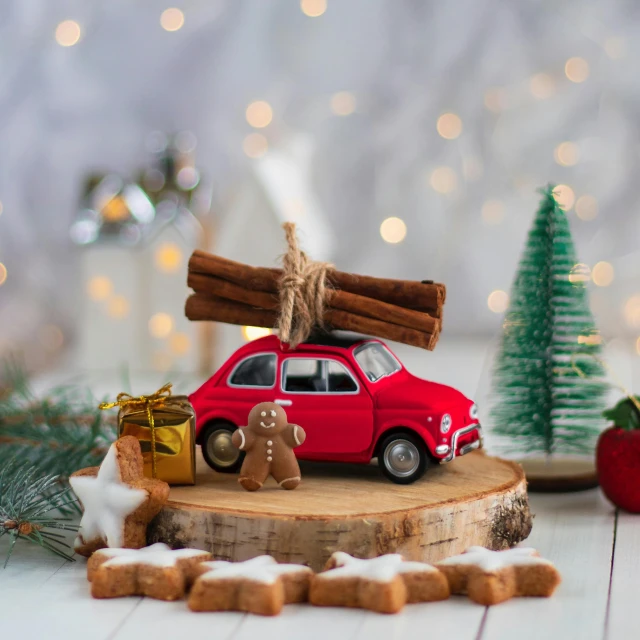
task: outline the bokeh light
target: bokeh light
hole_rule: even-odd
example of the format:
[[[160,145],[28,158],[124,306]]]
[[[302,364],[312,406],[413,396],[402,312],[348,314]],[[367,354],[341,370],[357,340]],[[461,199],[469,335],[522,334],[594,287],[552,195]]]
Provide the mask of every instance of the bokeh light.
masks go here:
[[[247,326],[242,326],[242,335],[245,341],[249,342],[257,339],[263,337],[270,335],[273,331],[271,329],[263,327]]]
[[[177,333],[172,334],[169,340],[169,347],[172,353],[178,356],[181,356],[187,354],[190,348],[190,339],[188,335],[180,332],[175,332]]]
[[[541,100],[548,98],[555,92],[555,82],[549,74],[545,73],[537,73],[530,78],[530,91],[534,98]]]
[[[612,265],[608,262],[604,261],[600,261],[594,265],[591,276],[593,281],[596,286],[605,287],[609,286],[613,282],[615,273]]]
[[[559,144],[554,151],[554,158],[557,163],[562,166],[572,166],[578,163],[579,159],[579,151],[578,147],[574,142],[566,141]]]
[[[505,207],[502,201],[495,199],[489,199],[483,205],[481,211],[482,218],[485,223],[491,225],[499,224],[504,219],[505,211]]]
[[[114,295],[108,301],[107,306],[108,314],[115,319],[123,319],[128,316],[130,308],[129,302],[126,297],[119,295]]]
[[[94,276],[87,282],[87,291],[89,296],[92,300],[99,301],[106,300],[111,294],[113,290],[113,284],[109,278],[105,276]]]
[[[306,16],[311,17],[318,17],[324,14],[327,8],[327,4],[326,0],[300,0],[300,6],[301,10]]]
[[[406,238],[407,228],[405,222],[401,219],[397,217],[389,217],[382,222],[380,226],[380,234],[383,240],[388,243],[395,244],[402,242]]]
[[[498,113],[505,109],[507,102],[506,91],[501,88],[491,88],[484,92],[484,104],[487,109],[495,113]]]
[[[575,200],[575,194],[572,188],[564,184],[559,184],[554,188],[553,194],[558,205],[565,211],[569,211],[573,207]]]
[[[625,320],[630,327],[636,328],[640,327],[640,295],[634,295],[627,299],[623,309],[623,313]]]
[[[158,269],[166,273],[175,273],[180,268],[182,261],[182,251],[179,246],[172,242],[164,242],[155,250],[155,263]]]
[[[578,198],[575,204],[576,215],[582,220],[587,221],[594,219],[598,214],[598,203],[596,197],[586,194]]]
[[[572,268],[569,273],[568,280],[573,284],[583,284],[587,282],[591,279],[591,269],[587,264],[583,263],[576,263]]]
[[[273,116],[273,112],[269,103],[265,101],[255,101],[248,105],[246,112],[246,120],[253,128],[262,128],[266,127],[271,123]]]
[[[604,48],[605,52],[609,58],[614,59],[619,59],[625,56],[626,50],[626,41],[623,37],[615,36],[611,36],[605,40],[604,44]]]
[[[573,57],[568,59],[565,65],[565,75],[571,82],[578,83],[582,83],[588,78],[590,70],[588,62],[580,57]]]
[[[456,139],[462,133],[462,122],[459,116],[454,113],[445,113],[438,118],[436,126],[439,135],[444,138],[450,140]]]
[[[356,97],[350,92],[346,91],[342,91],[334,94],[331,98],[330,106],[333,113],[337,115],[344,116],[352,114],[356,108]]]
[[[267,139],[263,134],[257,133],[251,133],[244,138],[243,145],[243,150],[246,155],[251,158],[259,158],[265,155],[268,150],[268,143]]]
[[[487,301],[488,308],[495,313],[502,313],[506,311],[509,305],[509,294],[502,290],[493,290],[489,295]]]
[[[55,35],[56,42],[60,45],[65,47],[69,47],[77,44],[81,36],[81,29],[79,24],[73,20],[66,20],[59,23],[56,28]]]
[[[0,261],[0,286],[1,286],[6,282],[7,278],[7,270],[6,266],[2,263]]]
[[[447,166],[442,166],[436,168],[431,174],[429,180],[430,184],[435,191],[442,194],[448,194],[454,191],[457,186],[457,176],[454,170]]]
[[[161,339],[161,338],[165,338],[170,335],[173,329],[174,323],[172,316],[167,313],[162,312],[158,312],[151,317],[148,324],[150,333],[153,337]]]
[[[167,31],[172,32],[179,30],[184,24],[184,14],[179,8],[168,8],[162,12],[160,18],[160,23],[163,29]]]

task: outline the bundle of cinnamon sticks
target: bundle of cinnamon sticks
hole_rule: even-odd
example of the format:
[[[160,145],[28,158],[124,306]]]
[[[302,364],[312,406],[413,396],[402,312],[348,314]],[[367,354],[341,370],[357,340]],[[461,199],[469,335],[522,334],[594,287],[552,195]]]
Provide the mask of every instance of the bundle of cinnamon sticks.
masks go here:
[[[428,281],[404,281],[357,275],[331,270],[327,274],[327,295],[325,299],[323,319],[326,328],[352,331],[432,350],[436,345],[441,327],[442,309],[446,295],[446,286]],[[278,318],[279,304],[279,283],[282,276],[282,269],[253,267],[197,250],[190,257],[188,268],[188,285],[196,292],[187,299],[186,315],[191,321],[207,320],[233,324],[274,328]]]

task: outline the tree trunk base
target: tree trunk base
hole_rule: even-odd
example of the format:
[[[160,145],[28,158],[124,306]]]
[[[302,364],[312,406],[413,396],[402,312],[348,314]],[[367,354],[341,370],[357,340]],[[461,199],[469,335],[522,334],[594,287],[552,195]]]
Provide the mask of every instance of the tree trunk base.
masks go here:
[[[429,470],[423,479],[411,485],[396,485],[383,478],[375,465],[302,464],[303,482],[295,491],[285,491],[270,481],[258,492],[246,492],[238,484],[236,475],[215,473],[198,457],[197,485],[190,487],[172,487],[169,501],[148,528],[148,543],[163,541],[174,548],[192,547],[210,551],[216,559],[241,561],[263,554],[273,555],[278,561],[306,564],[319,571],[334,551],[343,551],[362,558],[397,552],[412,560],[434,562],[477,544],[496,550],[510,547],[528,537],[532,526],[525,477],[521,467],[515,463],[487,456],[480,451]]]

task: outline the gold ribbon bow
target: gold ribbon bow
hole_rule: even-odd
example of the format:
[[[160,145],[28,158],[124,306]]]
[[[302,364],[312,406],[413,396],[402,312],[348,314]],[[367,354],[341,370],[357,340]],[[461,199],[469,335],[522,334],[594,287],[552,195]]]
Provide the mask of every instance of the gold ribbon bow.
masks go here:
[[[153,478],[156,478],[156,446],[155,423],[153,412],[153,408],[163,405],[166,400],[171,396],[172,384],[168,383],[151,395],[132,396],[123,392],[119,394],[114,402],[104,402],[99,405],[99,409],[106,410],[117,407],[121,408],[127,406],[137,407],[145,409],[151,432],[152,472]]]

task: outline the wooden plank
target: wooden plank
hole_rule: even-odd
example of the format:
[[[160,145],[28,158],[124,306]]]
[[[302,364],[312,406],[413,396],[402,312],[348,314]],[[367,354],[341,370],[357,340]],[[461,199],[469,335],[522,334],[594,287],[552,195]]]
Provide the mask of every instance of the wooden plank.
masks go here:
[[[538,640],[542,638],[561,638],[565,640],[601,640],[604,634],[614,533],[614,512],[598,490],[577,493],[554,495],[530,495],[530,501],[535,517],[532,535],[523,545],[537,548],[542,556],[553,561],[561,572],[563,581],[555,595],[549,599],[519,598],[489,609],[481,640]]]
[[[606,640],[625,640],[638,637],[638,618],[635,608],[638,604],[638,591],[640,571],[640,516],[623,512],[619,512],[617,522],[617,531],[610,594]]]

